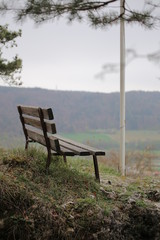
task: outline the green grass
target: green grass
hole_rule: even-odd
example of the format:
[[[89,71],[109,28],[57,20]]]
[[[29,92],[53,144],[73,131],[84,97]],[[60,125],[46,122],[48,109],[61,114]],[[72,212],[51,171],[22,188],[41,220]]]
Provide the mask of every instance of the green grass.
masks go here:
[[[71,165],[71,161],[70,160],[67,166],[60,158],[55,158],[50,167],[49,175],[45,175],[45,166],[46,154],[39,150],[31,148],[27,153],[23,150],[19,149],[13,151],[1,152],[0,159],[0,181],[1,179],[0,191],[2,198],[1,200],[4,211],[0,210],[0,219],[4,217],[5,212],[10,212],[8,208],[10,205],[11,212],[11,216],[10,214],[6,216],[7,222],[5,222],[5,230],[9,231],[11,235],[15,232],[17,232],[17,238],[23,236],[21,226],[29,231],[28,236],[30,236],[33,227],[32,224],[39,208],[40,213],[36,217],[36,221],[40,221],[42,225],[45,223],[39,218],[46,219],[51,223],[49,219],[51,217],[49,211],[54,211],[58,225],[62,225],[62,230],[57,228],[56,230],[62,239],[62,235],[68,233],[65,233],[70,226],[72,229],[75,221],[79,229],[81,235],[83,235],[83,229],[87,227],[91,228],[91,226],[101,208],[105,209],[107,205],[107,212],[109,207],[102,192],[100,190],[99,184],[95,182],[94,177],[86,173],[88,172],[79,171]],[[11,224],[17,229],[12,229]],[[86,218],[88,212],[91,214]],[[110,209],[112,209],[112,204],[110,204]],[[73,217],[76,218],[73,223]],[[23,205],[23,209],[22,211],[21,205]],[[39,233],[37,229],[37,237]],[[46,208],[48,209],[46,214]]]
[[[116,130],[103,130],[99,129],[101,130],[92,130],[84,132],[66,133],[61,133],[61,135],[70,139],[87,144],[91,146],[100,148],[108,151],[113,150],[113,149],[118,150],[120,146],[120,131]],[[132,130],[134,131],[126,131],[126,150],[142,151],[146,148],[149,147],[154,151],[156,151],[160,156],[159,152],[160,140],[160,132],[158,131],[154,131],[140,130],[136,131]],[[20,137],[16,136],[7,136],[7,134],[1,136],[0,143],[0,147],[9,148],[24,146],[24,137],[22,136]]]
[[[88,144],[92,146],[100,145],[104,145],[106,144],[106,145],[111,141],[111,137],[108,134],[95,131],[91,131],[87,132],[77,133],[72,133],[64,134],[62,133],[63,136],[70,139],[83,143]]]
[[[101,179],[101,184],[97,183],[94,178],[94,170],[92,158],[68,158],[68,162],[66,165],[61,158],[57,157],[53,158],[50,167],[49,175],[46,175],[45,170],[46,153],[38,148],[30,148],[28,152],[21,149],[17,149],[8,151],[1,149],[0,152],[0,199],[1,203],[0,210],[0,219],[1,235],[3,240],[10,239],[22,239],[26,240],[33,239],[45,239],[49,240],[56,239],[78,239],[93,239],[93,235],[98,236],[97,234],[103,235],[104,240],[106,236],[106,232],[108,228],[112,229],[112,221],[114,213],[118,211],[118,214],[124,214],[123,219],[129,219],[130,213],[122,210],[129,204],[130,197],[132,199],[137,193],[141,196],[135,199],[136,205],[142,210],[147,207],[144,201],[147,191],[152,191],[157,188],[158,183],[150,179],[138,179],[122,178],[118,172],[108,167],[103,163],[99,164]],[[108,233],[113,235],[108,235],[111,240],[115,233],[115,230]],[[115,215],[114,218],[119,217],[119,215]]]

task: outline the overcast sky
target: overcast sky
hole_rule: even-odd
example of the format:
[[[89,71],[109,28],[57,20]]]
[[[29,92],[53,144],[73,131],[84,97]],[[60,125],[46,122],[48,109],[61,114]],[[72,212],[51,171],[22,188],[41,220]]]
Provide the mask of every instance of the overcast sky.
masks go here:
[[[22,79],[23,83],[23,87],[38,87],[50,89],[67,90],[76,90],[100,92],[115,92],[119,91],[119,73],[113,74],[107,74],[103,80],[95,77],[102,70],[102,66],[106,63],[119,63],[119,47],[120,43],[119,32],[119,26],[101,30],[96,30],[84,23],[79,23],[75,22],[70,25],[66,24],[66,20],[62,20],[37,26],[33,22],[29,20],[22,25],[20,24],[17,26],[10,17],[1,19],[1,24],[9,22],[11,29],[22,28],[22,37],[17,41],[18,46],[12,53],[16,52],[23,61]],[[126,68],[126,91],[139,90],[153,91],[155,90],[160,91],[160,68],[152,63],[144,59],[138,59],[131,62]],[[126,27],[126,48],[134,48],[140,54],[145,54],[153,52],[160,48],[160,29],[146,30],[136,24],[131,27]]]

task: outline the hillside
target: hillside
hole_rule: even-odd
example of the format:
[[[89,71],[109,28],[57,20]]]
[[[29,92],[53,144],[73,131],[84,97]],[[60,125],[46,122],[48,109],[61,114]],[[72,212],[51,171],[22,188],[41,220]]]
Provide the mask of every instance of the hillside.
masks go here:
[[[122,178],[113,170],[108,168],[100,163],[101,184],[96,183],[92,176],[93,172],[93,166],[92,162],[81,159],[69,160],[67,165],[60,159],[54,159],[50,167],[49,175],[44,174],[46,156],[43,152],[32,149],[27,153],[19,149],[10,151],[5,151],[1,149],[0,156],[0,240],[52,240],[56,239],[63,240],[81,240],[85,239],[90,240],[104,240],[108,239],[113,240],[160,240],[160,194],[159,189],[160,179],[157,177],[153,179],[149,178],[136,178],[130,177]]]
[[[119,105],[120,100],[119,93],[112,93],[108,94],[102,93],[78,92],[66,91],[58,91],[33,88],[0,87],[0,131],[1,137],[5,138],[7,136],[17,137],[22,136],[22,130],[18,116],[16,106],[20,104],[25,105],[29,105],[45,107],[52,107],[54,113],[58,132],[67,133],[78,133],[93,130],[119,129]],[[128,92],[126,95],[126,130],[160,130],[160,92]]]

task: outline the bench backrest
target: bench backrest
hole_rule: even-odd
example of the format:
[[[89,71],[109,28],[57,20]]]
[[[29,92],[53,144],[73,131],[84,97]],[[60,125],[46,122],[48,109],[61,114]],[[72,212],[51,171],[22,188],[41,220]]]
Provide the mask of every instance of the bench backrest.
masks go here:
[[[31,140],[39,143],[47,147],[48,150],[51,149],[55,151],[59,151],[60,149],[59,143],[58,139],[52,137],[52,139],[49,138],[49,135],[57,133],[56,132],[56,126],[54,122],[53,121],[54,118],[53,113],[51,108],[45,109],[44,109],[37,107],[21,106],[17,106],[24,133],[27,142]]]

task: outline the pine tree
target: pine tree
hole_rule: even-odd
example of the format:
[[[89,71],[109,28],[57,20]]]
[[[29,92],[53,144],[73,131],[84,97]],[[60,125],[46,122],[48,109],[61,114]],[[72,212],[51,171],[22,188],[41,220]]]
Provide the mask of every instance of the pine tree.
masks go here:
[[[4,48],[11,48],[17,46],[16,43],[15,38],[21,36],[21,31],[11,31],[8,29],[8,25],[3,25],[5,26],[0,25],[0,79],[9,84],[9,85],[13,84],[18,85],[22,84],[20,79],[19,74],[21,71],[22,65],[22,61],[17,55],[10,61],[4,58],[3,57],[3,52]]]

